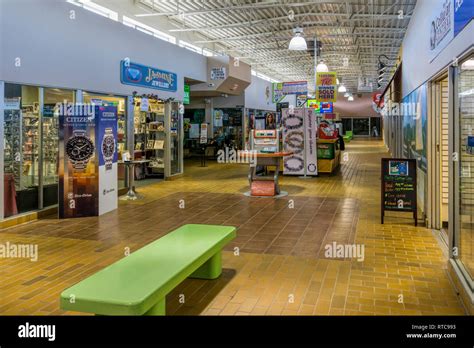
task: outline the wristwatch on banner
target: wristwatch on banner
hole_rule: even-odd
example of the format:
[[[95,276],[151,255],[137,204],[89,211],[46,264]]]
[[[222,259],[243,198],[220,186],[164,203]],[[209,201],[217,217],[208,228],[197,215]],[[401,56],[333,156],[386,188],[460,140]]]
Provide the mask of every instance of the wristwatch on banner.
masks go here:
[[[106,170],[110,170],[112,169],[113,159],[115,152],[116,143],[112,128],[106,128],[104,137],[103,137],[101,149],[103,157],[104,157],[105,167]]]
[[[73,130],[73,136],[66,142],[66,153],[70,160],[75,171],[84,171],[88,163],[90,158],[94,155],[94,145],[90,138],[86,136],[86,130]]]

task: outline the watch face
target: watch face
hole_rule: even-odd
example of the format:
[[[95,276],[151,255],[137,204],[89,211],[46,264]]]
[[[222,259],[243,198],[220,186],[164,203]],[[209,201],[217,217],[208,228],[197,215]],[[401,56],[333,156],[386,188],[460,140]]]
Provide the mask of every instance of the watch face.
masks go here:
[[[104,157],[108,158],[112,157],[115,151],[115,140],[113,136],[109,135],[110,136],[106,136],[103,138],[102,147],[102,152],[104,156]]]
[[[81,136],[74,136],[67,141],[66,148],[66,152],[69,158],[74,161],[84,161],[89,159],[93,156],[94,152],[94,145],[88,137],[80,135]]]

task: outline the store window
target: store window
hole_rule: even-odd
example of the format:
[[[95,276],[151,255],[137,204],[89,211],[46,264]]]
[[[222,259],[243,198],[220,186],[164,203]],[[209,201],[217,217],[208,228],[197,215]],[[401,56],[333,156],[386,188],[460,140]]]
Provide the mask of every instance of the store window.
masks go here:
[[[217,142],[218,147],[222,147],[226,146],[230,148],[242,149],[243,133],[242,121],[243,117],[243,109],[239,108],[223,108],[223,109],[214,109],[214,136]],[[263,130],[265,127],[265,115],[262,114],[263,126]]]
[[[5,87],[4,136],[4,185],[5,189],[4,200],[4,216],[8,217],[34,210],[39,208],[39,178],[40,122],[40,88],[6,83]]]
[[[118,121],[117,134],[117,149],[119,156],[119,160],[121,159],[121,155],[123,151],[127,150],[127,126],[126,107],[125,109],[126,102],[126,98],[124,97],[96,94],[88,92],[83,92],[83,99],[84,103],[93,103],[98,105],[109,106],[116,106],[117,108]],[[125,166],[119,164],[118,169],[118,188],[121,189],[126,187],[126,173]]]
[[[458,98],[460,127],[459,130],[461,152],[460,161],[460,173],[458,193],[459,212],[458,228],[455,237],[456,244],[459,249],[457,253],[453,253],[459,260],[471,280],[474,279],[474,130],[474,56],[460,65],[458,80]]]
[[[345,135],[347,131],[352,131],[352,118],[342,118],[343,131],[344,135]]]
[[[353,135],[356,136],[369,136],[370,134],[370,118],[353,118]]]

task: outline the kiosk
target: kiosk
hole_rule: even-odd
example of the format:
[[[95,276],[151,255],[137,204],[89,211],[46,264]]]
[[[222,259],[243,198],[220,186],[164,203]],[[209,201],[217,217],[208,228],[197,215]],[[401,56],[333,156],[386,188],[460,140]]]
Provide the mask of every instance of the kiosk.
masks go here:
[[[271,166],[279,169],[282,160],[284,156],[288,156],[292,154],[291,152],[284,152],[280,151],[279,130],[252,130],[251,135],[251,141],[252,153],[254,160],[250,165],[248,178],[250,186],[250,191],[245,195],[261,197],[275,197],[288,195],[288,193],[280,190],[279,183],[279,171],[275,170],[272,175],[257,175],[257,167],[264,167],[264,172],[267,173],[267,167]]]

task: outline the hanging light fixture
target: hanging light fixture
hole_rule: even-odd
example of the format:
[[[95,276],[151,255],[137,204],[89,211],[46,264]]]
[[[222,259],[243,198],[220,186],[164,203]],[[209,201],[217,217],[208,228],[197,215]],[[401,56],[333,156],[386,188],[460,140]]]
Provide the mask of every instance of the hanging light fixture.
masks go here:
[[[339,85],[340,83],[339,79],[337,77],[336,79],[336,84]]]
[[[354,102],[354,98],[351,94],[348,98],[348,101],[352,102],[353,100]]]
[[[289,50],[297,50],[295,51],[307,50],[307,45],[306,41],[302,35],[303,33],[303,29],[299,27],[295,27],[297,28],[293,29],[294,35],[289,44]]]
[[[329,71],[328,66],[324,63],[325,62],[321,60],[319,64],[317,65],[316,70],[318,72],[327,72]]]
[[[350,93],[346,91],[344,95],[344,97],[348,98],[350,95]]]
[[[346,87],[342,84],[341,84],[338,89],[338,92],[343,93],[345,93],[347,91]]]

